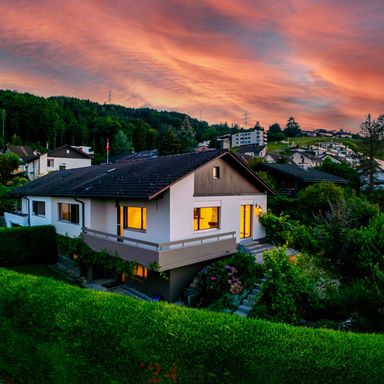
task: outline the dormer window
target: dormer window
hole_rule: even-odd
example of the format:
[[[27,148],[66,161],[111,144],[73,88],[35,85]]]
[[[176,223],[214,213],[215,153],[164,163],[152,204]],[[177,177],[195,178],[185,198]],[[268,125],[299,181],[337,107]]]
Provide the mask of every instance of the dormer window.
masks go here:
[[[213,168],[213,178],[215,179],[219,179],[220,177],[220,167],[216,166],[214,167]]]

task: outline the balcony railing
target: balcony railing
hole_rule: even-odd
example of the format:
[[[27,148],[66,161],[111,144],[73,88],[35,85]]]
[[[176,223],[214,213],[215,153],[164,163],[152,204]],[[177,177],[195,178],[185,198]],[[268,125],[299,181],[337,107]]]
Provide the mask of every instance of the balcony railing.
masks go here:
[[[160,266],[160,270],[165,270],[223,256],[236,251],[236,232],[229,232],[179,240],[175,241],[158,243],[131,238],[112,234],[87,228],[82,228],[83,236],[84,240],[95,250],[100,250],[105,249],[111,252],[117,252],[123,259],[135,261],[143,263],[145,265],[155,261]]]

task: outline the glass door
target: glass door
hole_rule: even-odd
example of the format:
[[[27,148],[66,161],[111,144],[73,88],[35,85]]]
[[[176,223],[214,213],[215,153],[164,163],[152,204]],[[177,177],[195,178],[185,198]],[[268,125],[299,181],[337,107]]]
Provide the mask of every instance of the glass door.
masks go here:
[[[240,208],[240,238],[247,238],[251,237],[252,221],[252,205],[241,205]]]

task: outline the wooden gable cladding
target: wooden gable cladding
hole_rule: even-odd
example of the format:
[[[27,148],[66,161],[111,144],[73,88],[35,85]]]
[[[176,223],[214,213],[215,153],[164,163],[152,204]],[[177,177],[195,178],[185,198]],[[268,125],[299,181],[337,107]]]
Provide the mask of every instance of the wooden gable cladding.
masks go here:
[[[238,166],[233,165],[228,161],[222,158],[218,158],[202,167],[195,172],[194,183],[194,196],[225,195],[239,195],[260,193],[264,193],[255,185],[254,181],[246,177],[246,173],[241,170]],[[220,167],[220,178],[214,178],[213,176],[213,167]]]

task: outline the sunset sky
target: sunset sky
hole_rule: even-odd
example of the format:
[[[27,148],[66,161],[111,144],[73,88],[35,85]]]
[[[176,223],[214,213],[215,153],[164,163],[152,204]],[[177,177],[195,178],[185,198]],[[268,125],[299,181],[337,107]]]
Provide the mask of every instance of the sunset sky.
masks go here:
[[[384,113],[384,0],[288,0],[199,0],[0,0],[0,88],[32,93],[40,96],[63,95],[89,99],[103,103],[108,101],[108,91],[112,90],[112,103],[133,107],[146,107],[183,112],[212,123],[228,121],[243,124],[244,111],[248,112],[250,127],[257,119],[265,127],[276,121],[284,125],[291,114],[304,129],[327,128],[357,131],[360,123],[369,112],[375,116]]]

